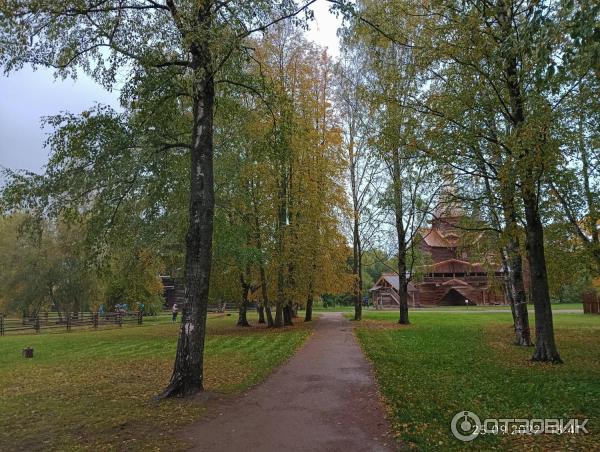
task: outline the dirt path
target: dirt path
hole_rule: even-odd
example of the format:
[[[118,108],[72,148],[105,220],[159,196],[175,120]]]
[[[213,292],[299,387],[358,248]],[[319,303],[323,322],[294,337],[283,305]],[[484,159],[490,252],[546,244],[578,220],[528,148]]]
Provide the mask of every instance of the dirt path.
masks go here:
[[[354,337],[351,323],[339,313],[323,313],[315,325],[315,333],[297,354],[275,372],[262,384],[248,391],[235,400],[227,402],[216,400],[215,404],[225,402],[211,420],[200,422],[189,427],[181,436],[195,446],[192,450],[203,451],[374,451],[393,450],[392,440],[387,437],[388,427],[371,372],[371,366],[365,358]]]

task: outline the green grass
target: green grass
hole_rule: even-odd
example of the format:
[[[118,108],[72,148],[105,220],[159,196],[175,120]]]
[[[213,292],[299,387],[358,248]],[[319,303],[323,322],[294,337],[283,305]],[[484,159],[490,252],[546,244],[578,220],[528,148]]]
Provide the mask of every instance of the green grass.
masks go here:
[[[529,362],[532,349],[512,346],[511,315],[502,313],[477,313],[445,315],[440,313],[412,312],[410,326],[398,326],[396,312],[368,312],[363,315],[367,321],[357,325],[356,334],[366,354],[373,362],[381,393],[386,401],[392,426],[403,446],[420,450],[505,449],[513,448],[535,450],[597,450],[600,439],[600,316],[565,314],[555,316],[555,327],[558,346],[565,365],[550,365]],[[470,444],[455,440],[450,431],[450,422],[455,413],[468,409],[482,418],[588,418],[589,435],[481,435]]]
[[[130,326],[119,329],[22,336],[7,336],[0,338],[0,450],[127,450],[176,449],[182,447],[173,431],[202,417],[205,409],[200,401],[167,400],[158,403],[151,400],[167,383],[171,373],[179,327],[161,318],[141,326]],[[233,393],[247,388],[261,381],[277,366],[289,358],[310,334],[310,329],[302,325],[275,331],[261,328],[239,329],[235,327],[235,316],[209,317],[206,347],[205,384],[207,391]],[[21,357],[21,349],[27,346],[35,348],[35,358],[28,360]]]
[[[478,306],[469,306],[468,308],[465,306],[439,306],[428,308],[419,308],[419,310],[430,311],[465,311],[463,310],[476,311],[503,310],[510,311],[510,306],[499,306],[482,305]],[[552,305],[553,311],[576,310],[583,312],[583,307],[582,303],[557,303]],[[533,305],[529,305],[528,308],[530,312],[534,311]]]
[[[440,306],[416,309],[415,311],[432,312],[461,312],[466,310],[475,312],[484,311],[496,311],[500,310],[510,312],[510,306],[487,306],[469,306],[468,308],[465,306]],[[582,303],[557,303],[552,305],[553,311],[558,313],[565,310],[577,310],[583,313],[583,307]],[[354,312],[354,306],[338,306],[334,307],[314,307],[312,311],[319,312]],[[363,313],[372,312],[379,312],[371,307],[363,307]],[[534,312],[533,306],[529,306],[529,310],[532,314]],[[396,311],[398,310],[393,308],[389,311]]]

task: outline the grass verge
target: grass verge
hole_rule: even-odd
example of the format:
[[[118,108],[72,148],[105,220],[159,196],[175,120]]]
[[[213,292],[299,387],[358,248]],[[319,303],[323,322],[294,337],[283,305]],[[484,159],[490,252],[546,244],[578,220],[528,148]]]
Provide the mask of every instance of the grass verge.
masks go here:
[[[133,326],[117,329],[28,336],[0,337],[0,450],[138,450],[177,449],[183,447],[172,432],[200,418],[204,413],[203,403],[192,400],[167,400],[156,403],[151,400],[167,383],[171,373],[177,339],[178,325],[164,322],[149,323],[144,326]],[[269,330],[262,328],[235,328],[235,316],[209,317],[206,345],[205,387],[207,391],[231,393],[243,390],[261,381],[277,366],[291,356],[310,334],[310,328],[298,322],[298,326],[281,330]],[[22,359],[21,349],[29,345],[35,349],[35,359]]]
[[[462,450],[466,449],[503,450],[514,448],[530,450],[600,450],[600,316],[565,314],[555,317],[557,343],[565,364],[557,366],[529,362],[532,349],[510,345],[513,337],[510,314],[457,314],[448,316],[438,313],[412,312],[411,317],[413,324],[406,326],[396,325],[397,314],[393,312],[371,312],[363,314],[367,321],[357,326],[356,334],[366,354],[373,362],[380,390],[386,401],[393,430],[404,447],[422,450]],[[493,418],[527,419],[538,418],[589,418],[587,428],[591,434],[535,435],[481,435],[469,444],[454,438],[450,430],[451,419],[458,411],[471,410],[482,419]]]

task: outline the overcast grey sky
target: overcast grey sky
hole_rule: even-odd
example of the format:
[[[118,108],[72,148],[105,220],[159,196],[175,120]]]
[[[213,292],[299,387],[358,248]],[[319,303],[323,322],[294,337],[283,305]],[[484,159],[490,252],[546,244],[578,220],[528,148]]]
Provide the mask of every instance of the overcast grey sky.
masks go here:
[[[96,103],[110,104],[118,107],[118,92],[109,93],[86,76],[81,76],[76,80],[55,80],[51,70],[41,69],[34,71],[28,67],[6,77],[0,75],[0,166],[15,169],[25,169],[37,172],[41,172],[48,159],[48,150],[43,147],[47,132],[42,130],[40,122],[42,117],[67,111],[75,113],[80,113]],[[312,23],[308,38],[329,49],[331,55],[335,57],[339,52],[336,30],[341,22],[329,13],[327,2],[320,0],[314,6],[316,20]]]

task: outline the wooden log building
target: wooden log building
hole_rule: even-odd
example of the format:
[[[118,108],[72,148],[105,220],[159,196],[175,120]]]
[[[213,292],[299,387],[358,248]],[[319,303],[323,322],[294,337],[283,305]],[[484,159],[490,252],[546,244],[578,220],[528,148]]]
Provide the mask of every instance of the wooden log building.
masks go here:
[[[504,272],[500,265],[494,263],[494,253],[472,253],[483,235],[468,238],[472,243],[466,244],[461,240],[465,230],[458,227],[464,215],[458,207],[438,208],[433,215],[431,227],[420,230],[419,250],[430,258],[431,264],[425,265],[418,269],[419,278],[408,285],[409,304],[415,307],[461,305],[479,305],[495,305],[508,304],[504,289]],[[370,290],[370,303],[376,307],[391,307],[399,305],[398,289],[399,279],[397,273],[383,273]],[[474,254],[488,256],[481,262],[472,262],[470,256]]]

